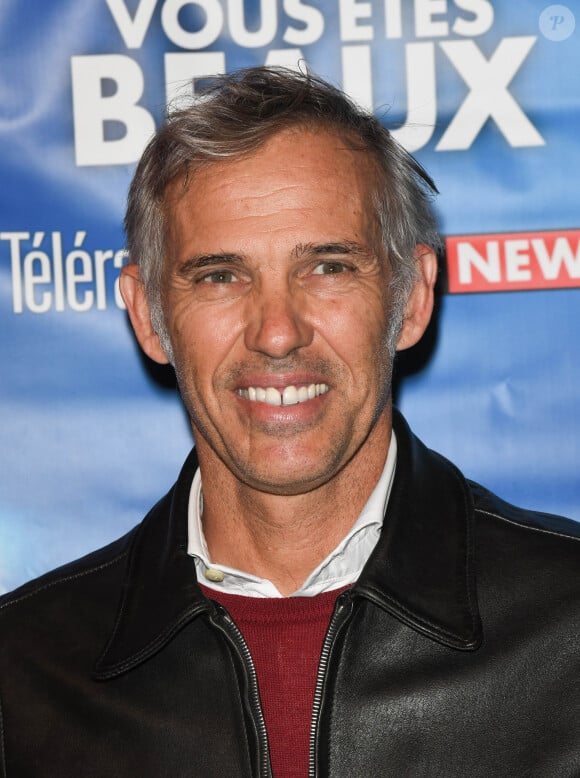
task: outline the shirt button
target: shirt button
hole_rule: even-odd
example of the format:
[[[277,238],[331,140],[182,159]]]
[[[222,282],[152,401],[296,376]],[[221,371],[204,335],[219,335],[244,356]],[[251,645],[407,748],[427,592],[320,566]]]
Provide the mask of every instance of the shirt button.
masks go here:
[[[207,568],[204,574],[206,579],[213,582],[222,582],[225,576],[222,571],[214,568]]]

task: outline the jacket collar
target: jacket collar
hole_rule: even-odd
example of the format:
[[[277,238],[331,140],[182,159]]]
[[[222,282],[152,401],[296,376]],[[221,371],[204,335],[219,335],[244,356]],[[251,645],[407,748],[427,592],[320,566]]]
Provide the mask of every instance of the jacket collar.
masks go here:
[[[109,641],[95,666],[94,677],[101,680],[116,676],[140,664],[163,648],[183,626],[193,618],[211,609],[211,604],[203,595],[197,583],[194,559],[187,554],[187,518],[190,487],[198,465],[196,452],[193,448],[183,467],[176,483],[167,495],[155,505],[134,532],[116,621]]]
[[[394,410],[393,422],[398,448],[396,472],[380,539],[352,592],[371,600],[408,625],[440,643],[457,649],[474,650],[481,642],[481,624],[478,610],[474,562],[473,533],[473,502],[471,492],[465,478],[450,462],[424,446],[412,433],[401,415]]]
[[[397,437],[398,453],[396,472],[381,537],[352,593],[372,601],[414,629],[445,645],[464,650],[477,648],[481,640],[481,627],[478,613],[473,563],[472,533],[473,507],[470,492],[465,479],[451,463],[427,449],[414,437],[400,414],[394,411],[393,423]],[[114,677],[141,663],[160,650],[192,618],[210,611],[212,607],[197,584],[193,557],[187,556],[187,510],[190,487],[198,463],[194,449],[186,461],[175,486],[149,513],[134,534],[116,623],[109,641],[95,667],[95,678],[102,679]]]

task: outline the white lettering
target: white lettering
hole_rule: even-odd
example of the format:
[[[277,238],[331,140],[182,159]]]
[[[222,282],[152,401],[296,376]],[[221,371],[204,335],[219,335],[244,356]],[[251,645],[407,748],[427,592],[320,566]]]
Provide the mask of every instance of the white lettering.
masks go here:
[[[105,263],[113,257],[113,250],[96,250],[94,255],[95,271],[96,306],[98,310],[106,310],[106,294],[105,271]]]
[[[507,87],[535,42],[536,37],[503,38],[488,62],[473,41],[447,41],[440,44],[446,54],[469,87],[470,91],[436,147],[438,151],[465,149],[469,148],[488,118],[493,118],[508,142],[515,147],[544,145],[544,140],[508,91]]]
[[[324,31],[325,20],[321,11],[313,6],[303,4],[302,0],[284,0],[283,6],[286,13],[289,17],[304,24],[304,29],[300,30],[288,25],[286,29],[283,38],[285,42],[295,46],[309,45],[319,40]]]
[[[93,281],[93,268],[91,256],[85,251],[80,249],[86,235],[85,231],[78,231],[75,236],[75,249],[67,254],[66,259],[66,278],[67,302],[72,309],[78,312],[83,312],[88,310],[93,306],[94,300],[94,292],[91,290],[85,290],[83,298],[79,298],[76,286],[80,283],[89,283]]]
[[[492,27],[494,19],[494,10],[492,4],[487,0],[455,0],[455,5],[464,10],[474,14],[475,19],[467,20],[461,17],[457,17],[452,27],[453,32],[464,37],[475,37],[483,34],[488,31]]]
[[[303,70],[305,66],[305,64],[302,51],[300,49],[292,48],[290,49],[274,49],[269,51],[265,63],[266,66],[275,66],[284,67],[298,71]]]
[[[544,240],[535,238],[531,240],[532,247],[536,256],[544,277],[547,280],[556,280],[560,275],[563,263],[564,264],[570,278],[580,278],[580,240],[578,243],[575,256],[569,241],[565,237],[561,236],[555,240],[551,255],[548,252]]]
[[[165,0],[162,9],[161,18],[162,26],[166,34],[174,44],[186,49],[201,49],[211,45],[217,40],[223,28],[224,16],[219,0]],[[205,23],[199,30],[192,32],[183,29],[179,20],[179,13],[186,5],[198,6],[205,15]]]
[[[531,272],[529,267],[530,259],[529,255],[527,251],[529,247],[529,241],[525,239],[511,239],[505,241],[504,247],[505,257],[506,281],[515,282],[529,281],[531,278]]]
[[[339,19],[341,40],[346,41],[368,41],[373,39],[374,31],[372,24],[363,25],[359,24],[358,20],[371,18],[372,12],[371,3],[354,0],[339,0]]]
[[[371,66],[371,51],[369,45],[360,45],[358,46],[343,46],[342,51],[342,84],[344,92],[352,98],[359,106],[368,111],[372,111],[373,105]]]
[[[110,261],[117,271],[122,267],[126,252],[122,249],[116,251],[99,249],[93,253],[81,248],[87,233],[79,229],[75,234],[73,248],[66,255],[63,263],[62,236],[60,232],[52,232],[49,239],[45,232],[0,232],[0,240],[8,241],[9,245],[12,276],[13,308],[14,313],[22,314],[25,309],[38,315],[50,311],[63,312],[67,307],[77,312],[83,312],[95,307],[99,310],[107,309],[107,282],[105,265]],[[114,297],[117,308],[126,308],[118,291],[118,271],[114,280]],[[40,249],[45,239],[53,253]],[[24,242],[29,242],[30,250],[26,251]]]
[[[407,103],[407,115],[405,124],[399,128],[392,130],[393,136],[410,152],[417,150],[427,144],[431,137],[435,128],[437,111],[435,67],[435,53],[434,44],[430,42],[405,44]]]
[[[228,0],[229,22],[230,33],[234,42],[243,47],[252,48],[268,46],[275,37],[277,26],[277,4],[267,0],[259,0],[259,9],[257,13],[262,23],[255,31],[248,31],[245,20],[245,6],[244,0]],[[246,9],[248,13],[250,8],[254,11],[256,7],[256,2],[246,5]]]
[[[26,232],[0,232],[0,240],[5,240],[9,242],[11,261],[12,288],[13,302],[13,311],[16,313],[22,313],[23,309],[23,294],[22,271],[20,247],[21,241],[30,240],[30,233]]]
[[[48,290],[42,291],[37,301],[36,292],[36,287],[42,284],[46,285],[51,282],[51,269],[49,257],[44,251],[35,250],[25,254],[23,265],[24,291],[24,300],[27,308],[34,313],[45,313],[50,309],[52,302],[52,293]]]
[[[64,289],[63,266],[62,246],[61,235],[57,232],[52,232],[52,239],[53,274],[54,280],[54,306],[56,311],[62,312],[64,309]]]
[[[417,37],[446,37],[449,33],[449,26],[447,21],[434,21],[432,17],[447,13],[447,0],[415,0],[414,4],[415,20],[415,33]]]
[[[122,55],[92,55],[71,57],[73,107],[76,162],[78,166],[89,165],[127,164],[138,160],[147,141],[155,130],[153,118],[146,109],[136,104],[142,95],[144,84],[142,72],[138,64],[129,57]],[[105,140],[105,126],[107,122],[113,122],[122,126],[124,137],[112,140]],[[116,90],[112,96],[102,97],[102,83],[106,79],[114,83]]]
[[[385,37],[388,39],[398,39],[402,37],[402,10],[400,0],[385,0]]]
[[[153,13],[158,0],[139,0],[134,17],[131,17],[124,0],[106,0],[107,4],[119,31],[127,48],[138,49],[142,46],[145,36],[150,25]]]
[[[114,284],[114,299],[116,305],[119,309],[126,310],[126,307],[120,291],[120,273],[118,273]],[[115,268],[120,269],[123,265],[126,255],[125,249],[122,249],[115,252],[113,263]]]
[[[459,278],[459,283],[463,285],[470,285],[472,282],[472,268],[475,268],[489,283],[497,283],[501,281],[501,270],[500,265],[499,242],[496,240],[486,242],[486,246],[487,256],[481,256],[469,242],[459,242],[457,245],[457,251]]]
[[[178,52],[180,53],[165,53],[166,100],[168,105],[173,109],[177,108],[182,101],[187,102],[195,92],[195,79],[212,76],[226,72],[225,56],[224,52]]]

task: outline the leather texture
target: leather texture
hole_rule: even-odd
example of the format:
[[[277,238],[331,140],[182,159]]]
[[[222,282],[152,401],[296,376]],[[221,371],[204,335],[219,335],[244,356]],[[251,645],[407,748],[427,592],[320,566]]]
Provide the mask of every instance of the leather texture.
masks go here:
[[[399,460],[381,539],[355,586],[340,599],[345,607],[329,649],[317,727],[315,776],[338,778],[402,777],[565,777],[580,776],[580,527],[565,519],[516,509],[465,478],[447,460],[424,448],[395,411]],[[197,465],[193,451],[173,488],[135,529],[113,544],[30,583],[0,599],[0,775],[4,778],[149,778],[189,776],[247,778],[268,774],[251,695],[251,672],[222,611],[203,596],[196,582],[194,561],[186,554],[187,510],[190,483]]]

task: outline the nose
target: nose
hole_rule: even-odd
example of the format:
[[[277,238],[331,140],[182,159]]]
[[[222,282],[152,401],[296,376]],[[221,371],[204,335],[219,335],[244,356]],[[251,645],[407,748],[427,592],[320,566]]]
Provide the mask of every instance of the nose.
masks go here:
[[[252,351],[256,351],[275,359],[283,358],[300,348],[307,346],[312,342],[313,330],[307,320],[306,301],[302,299],[303,296],[285,286],[285,288],[265,289],[248,301],[249,307],[245,337],[246,347]]]

